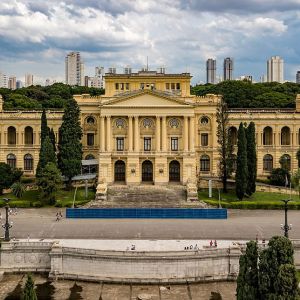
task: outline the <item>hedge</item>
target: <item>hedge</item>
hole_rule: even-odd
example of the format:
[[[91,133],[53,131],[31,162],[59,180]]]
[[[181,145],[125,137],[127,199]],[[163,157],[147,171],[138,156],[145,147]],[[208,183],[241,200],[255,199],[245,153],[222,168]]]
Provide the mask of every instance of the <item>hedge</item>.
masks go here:
[[[284,208],[284,204],[278,201],[268,202],[258,202],[244,201],[240,201],[230,202],[220,201],[220,203],[223,208],[238,209],[282,209]],[[295,210],[300,209],[300,202],[291,202],[288,204],[288,208],[291,209]],[[219,205],[219,201],[213,200],[204,200],[205,203],[218,207]]]

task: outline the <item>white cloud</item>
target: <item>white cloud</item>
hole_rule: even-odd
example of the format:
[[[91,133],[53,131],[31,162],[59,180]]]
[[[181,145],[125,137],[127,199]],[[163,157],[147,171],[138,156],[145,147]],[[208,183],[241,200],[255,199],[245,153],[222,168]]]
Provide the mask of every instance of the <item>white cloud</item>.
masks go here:
[[[169,71],[184,71],[189,65],[198,79],[203,72],[203,61],[209,57],[239,56],[242,52],[260,43],[265,44],[267,40],[272,41],[284,36],[290,30],[284,15],[275,12],[260,14],[256,12],[248,15],[229,12],[224,13],[216,12],[203,8],[191,9],[195,4],[189,1],[190,7],[186,10],[180,0],[164,0],[159,2],[155,0],[91,1],[76,0],[54,1],[46,3],[42,1],[2,0],[0,4],[0,44],[6,52],[6,56],[12,55],[21,60],[25,57],[32,59],[39,59],[44,62],[56,64],[60,61],[63,66],[65,53],[70,50],[80,50],[88,66],[103,64],[107,66],[112,65],[123,66],[129,64],[138,68],[144,64],[148,55],[153,66],[166,65]],[[300,1],[289,1],[289,4],[296,4]],[[262,59],[271,54],[266,52]],[[258,52],[251,55],[263,55]],[[235,0],[230,0],[232,6]],[[10,46],[14,51],[9,51]]]

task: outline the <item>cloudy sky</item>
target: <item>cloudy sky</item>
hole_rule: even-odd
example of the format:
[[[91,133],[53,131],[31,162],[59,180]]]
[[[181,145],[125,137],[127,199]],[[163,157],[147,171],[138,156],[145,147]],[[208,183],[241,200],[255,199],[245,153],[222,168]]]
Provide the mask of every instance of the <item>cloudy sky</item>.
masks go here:
[[[93,75],[95,66],[100,65],[106,67],[115,66],[121,71],[124,66],[129,65],[136,70],[144,66],[148,55],[150,68],[155,69],[164,65],[169,73],[191,71],[194,83],[205,80],[205,59],[212,57],[217,59],[217,73],[221,75],[223,58],[229,56],[233,57],[235,62],[234,77],[251,74],[258,80],[259,76],[266,73],[266,61],[270,56],[279,55],[283,57],[285,62],[285,79],[295,82],[295,72],[300,69],[300,0],[150,0],[0,0],[0,71],[10,75],[14,75],[23,80],[26,72],[34,74],[37,81],[43,81],[47,78],[58,80],[64,80],[64,58],[68,51],[81,51],[86,67],[86,75]]]

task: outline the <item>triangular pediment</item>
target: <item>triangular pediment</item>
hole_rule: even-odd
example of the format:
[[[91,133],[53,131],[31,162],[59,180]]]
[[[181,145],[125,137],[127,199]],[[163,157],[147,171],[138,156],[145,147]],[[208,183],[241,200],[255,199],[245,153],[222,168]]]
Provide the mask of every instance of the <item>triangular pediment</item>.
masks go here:
[[[128,94],[123,96],[119,96],[103,104],[106,108],[107,106],[112,107],[116,106],[117,107],[172,107],[185,106],[189,108],[190,104],[186,103],[178,97],[172,97],[167,95],[167,94],[150,91],[141,91],[143,92]]]

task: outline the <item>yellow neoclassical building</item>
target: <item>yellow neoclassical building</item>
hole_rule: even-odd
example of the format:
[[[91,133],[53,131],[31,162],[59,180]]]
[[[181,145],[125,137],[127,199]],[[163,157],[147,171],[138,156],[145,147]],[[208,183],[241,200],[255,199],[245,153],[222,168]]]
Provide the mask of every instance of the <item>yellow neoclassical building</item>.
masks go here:
[[[155,185],[164,185],[173,182],[184,185],[188,182],[195,182],[197,177],[216,177],[218,173],[218,146],[216,132],[216,107],[221,98],[217,95],[210,95],[199,97],[190,94],[190,83],[191,77],[189,73],[175,74],[168,74],[149,71],[142,71],[131,74],[105,74],[106,87],[105,95],[93,97],[87,94],[73,96],[81,108],[81,122],[83,130],[83,165],[85,172],[95,172],[97,164],[98,180],[109,185],[118,182],[134,185],[149,182]],[[272,168],[279,167],[279,159],[284,154],[292,172],[297,169],[296,153],[300,146],[300,95],[296,102],[296,109],[230,109],[230,125],[235,144],[237,129],[240,123],[254,121],[256,125],[258,176],[262,177],[270,174]],[[22,169],[28,174],[34,174],[38,159],[40,144],[40,111],[3,111],[3,102],[0,97],[0,160]],[[48,126],[53,128],[57,138],[63,111],[47,111]]]

